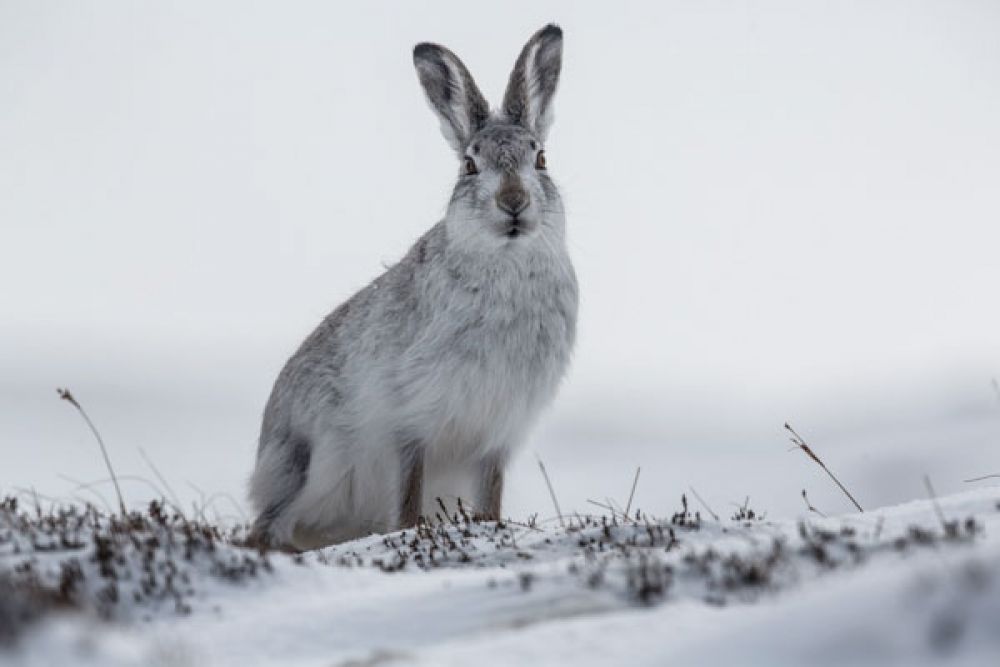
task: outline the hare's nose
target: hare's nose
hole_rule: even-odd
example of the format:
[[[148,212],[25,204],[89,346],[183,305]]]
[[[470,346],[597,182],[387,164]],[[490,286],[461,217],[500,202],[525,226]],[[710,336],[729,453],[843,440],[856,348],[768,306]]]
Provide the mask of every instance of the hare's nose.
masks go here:
[[[496,202],[499,209],[510,216],[515,217],[527,208],[530,202],[530,199],[527,191],[520,187],[514,188],[505,188],[500,189],[496,195]]]

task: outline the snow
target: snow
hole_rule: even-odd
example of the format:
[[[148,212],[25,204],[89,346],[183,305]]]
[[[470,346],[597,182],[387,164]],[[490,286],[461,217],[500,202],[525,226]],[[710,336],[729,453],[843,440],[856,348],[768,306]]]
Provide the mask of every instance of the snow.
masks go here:
[[[532,527],[514,522],[499,525],[455,516],[420,531],[376,536],[298,556],[271,553],[253,576],[232,579],[216,576],[199,551],[186,566],[194,592],[190,613],[178,614],[173,605],[154,602],[127,604],[104,623],[92,611],[60,613],[40,620],[1,656],[5,664],[29,666],[56,664],[145,665],[314,665],[619,664],[751,665],[932,664],[991,665],[1000,659],[1000,488],[988,487],[939,499],[940,519],[932,501],[921,500],[865,513],[803,520],[699,521],[692,507],[665,518],[574,517],[568,530],[549,520]],[[22,547],[0,551],[0,568],[7,570],[29,559],[41,563],[54,555]],[[253,553],[220,539],[211,555],[218,560]],[[84,570],[98,567],[84,557]]]

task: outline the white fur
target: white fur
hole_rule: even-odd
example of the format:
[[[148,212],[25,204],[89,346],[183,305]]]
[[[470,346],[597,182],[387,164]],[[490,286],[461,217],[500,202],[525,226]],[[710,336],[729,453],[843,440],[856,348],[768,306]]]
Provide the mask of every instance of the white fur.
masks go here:
[[[417,443],[424,453],[424,513],[434,513],[436,497],[462,496],[471,504],[477,465],[484,460],[506,461],[554,395],[568,365],[575,334],[578,286],[565,245],[563,208],[553,185],[533,168],[538,143],[527,130],[501,125],[492,129],[494,161],[508,171],[514,162],[532,202],[522,215],[523,233],[512,237],[500,232],[509,222],[492,199],[502,180],[483,152],[483,172],[473,186],[461,180],[444,219],[425,234],[402,260],[331,314],[289,360],[276,382],[264,416],[257,464],[250,483],[250,496],[260,516],[257,528],[271,542],[308,548],[398,527],[402,481],[401,451],[408,443]],[[453,125],[470,116],[461,109],[436,108],[450,142],[469,129]],[[461,80],[449,60],[449,69]]]

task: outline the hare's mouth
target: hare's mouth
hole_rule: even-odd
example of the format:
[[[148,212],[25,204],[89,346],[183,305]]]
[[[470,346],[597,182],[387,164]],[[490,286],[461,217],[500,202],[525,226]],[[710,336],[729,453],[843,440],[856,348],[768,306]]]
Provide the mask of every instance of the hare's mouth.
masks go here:
[[[501,230],[502,235],[510,239],[515,239],[528,233],[535,227],[532,221],[516,217],[506,220]]]

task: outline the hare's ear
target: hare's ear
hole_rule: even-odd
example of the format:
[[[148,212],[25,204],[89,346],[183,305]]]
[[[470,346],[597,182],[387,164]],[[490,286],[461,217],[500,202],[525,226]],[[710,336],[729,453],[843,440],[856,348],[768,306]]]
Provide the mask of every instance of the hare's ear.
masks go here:
[[[554,24],[549,24],[533,35],[520,53],[510,77],[503,103],[503,113],[509,121],[523,126],[535,133],[540,139],[544,140],[552,120],[552,101],[558,84],[562,58],[562,30]]]
[[[446,48],[435,44],[421,43],[414,48],[413,57],[418,76],[429,103],[440,119],[442,132],[447,140],[457,152],[462,153],[473,134],[484,126],[489,116],[489,107],[467,69],[458,57]]]

